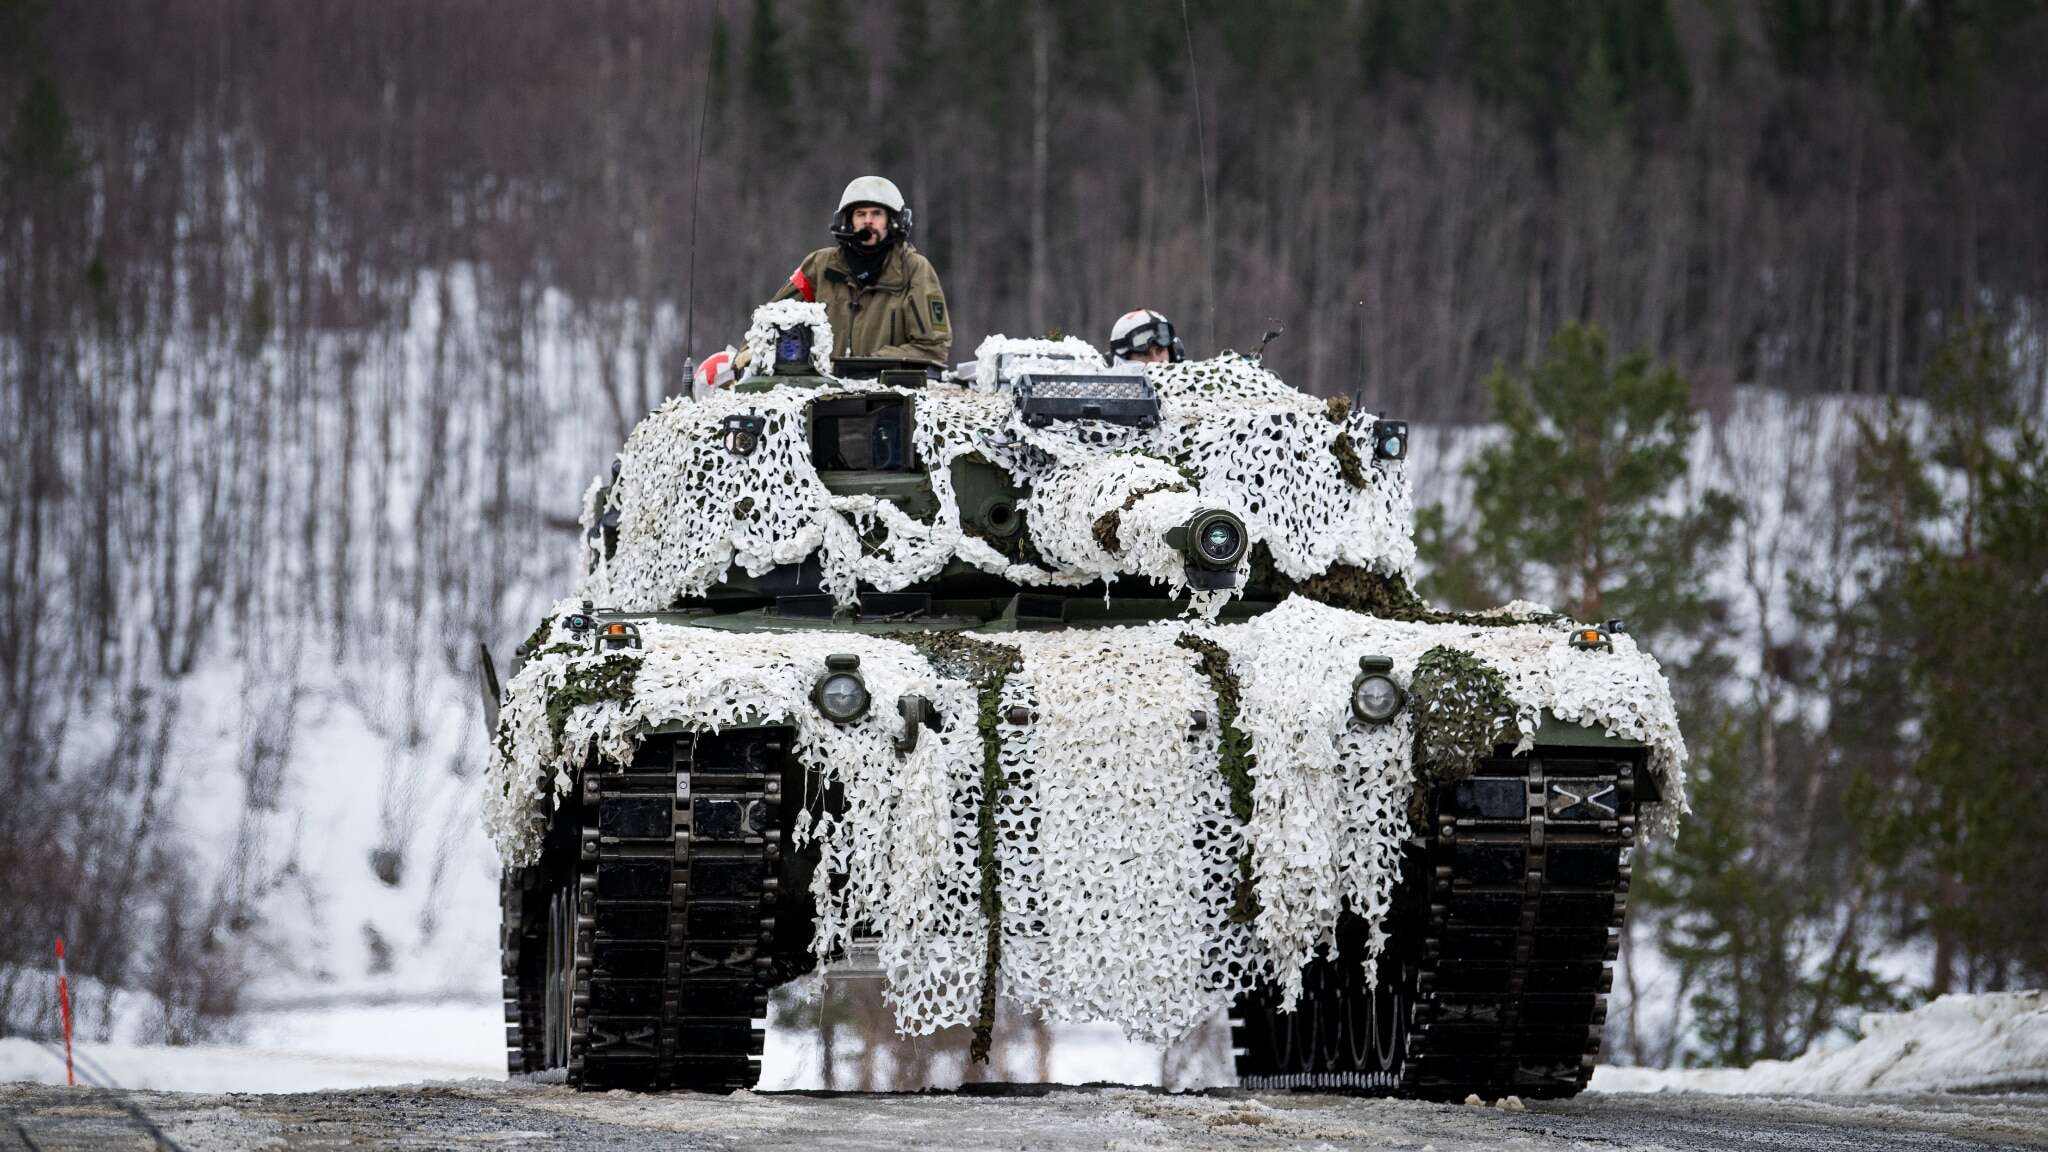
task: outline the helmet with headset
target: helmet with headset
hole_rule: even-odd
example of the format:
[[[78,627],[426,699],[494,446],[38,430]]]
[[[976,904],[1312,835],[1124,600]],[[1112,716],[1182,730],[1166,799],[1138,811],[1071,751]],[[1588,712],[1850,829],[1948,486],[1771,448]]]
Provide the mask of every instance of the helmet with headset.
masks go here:
[[[830,229],[835,238],[843,243],[856,241],[858,234],[850,225],[854,207],[870,204],[884,208],[889,213],[890,229],[880,242],[885,244],[908,238],[912,225],[913,214],[897,185],[884,177],[869,175],[856,178],[847,185],[832,218]]]
[[[1171,363],[1186,360],[1185,350],[1172,324],[1162,313],[1149,309],[1140,309],[1125,313],[1112,326],[1110,349],[1113,359],[1128,359],[1153,346],[1167,349]]]
[[[734,347],[728,346],[720,351],[704,358],[694,369],[691,389],[693,397],[701,400],[722,389],[730,388],[737,378],[738,369],[733,362],[736,354]]]

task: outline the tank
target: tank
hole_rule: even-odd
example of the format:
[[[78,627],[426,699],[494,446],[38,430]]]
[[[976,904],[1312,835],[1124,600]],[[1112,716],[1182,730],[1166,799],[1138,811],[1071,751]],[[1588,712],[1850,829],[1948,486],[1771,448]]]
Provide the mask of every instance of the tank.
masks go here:
[[[1484,613],[1442,612],[1415,596],[1407,425],[1344,399],[1306,396],[1245,355],[1143,367],[1112,365],[1084,341],[989,338],[963,368],[832,359],[822,306],[787,301],[759,309],[749,332],[750,374],[728,389],[671,400],[644,421],[584,496],[578,582],[518,648],[502,686],[484,653],[484,697],[492,744],[483,810],[503,868],[503,958],[509,1070],[592,1088],[739,1090],[757,1083],[768,992],[841,963],[874,965],[902,1032],[971,1026],[977,1059],[994,1044],[998,994],[1058,1021],[1112,1021],[1133,1038],[1166,1043],[1227,1012],[1242,1084],[1439,1098],[1573,1095],[1597,1059],[1638,837],[1671,830],[1684,808],[1683,746],[1665,679],[1619,622],[1575,622],[1523,601]]]

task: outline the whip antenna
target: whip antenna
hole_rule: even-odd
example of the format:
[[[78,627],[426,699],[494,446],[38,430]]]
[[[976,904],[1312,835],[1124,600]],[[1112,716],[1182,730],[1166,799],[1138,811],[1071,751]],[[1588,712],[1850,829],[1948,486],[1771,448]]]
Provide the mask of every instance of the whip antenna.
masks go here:
[[[1181,11],[1190,68],[1190,86],[1193,99],[1197,131],[1199,172],[1204,212],[1205,298],[1206,318],[1205,343],[1213,351],[1215,344],[1215,273],[1213,219],[1210,200],[1209,167],[1206,152],[1206,136],[1202,114],[1197,62],[1186,0],[1181,0]]]
[[[711,69],[709,36],[700,81],[698,115],[691,185],[692,197],[689,234],[684,355],[691,363],[694,372],[694,298],[697,225],[702,196],[701,187],[701,164],[708,109],[708,86]],[[720,18],[720,7],[714,3],[712,20]]]
[[[1285,327],[1276,319],[1269,318],[1270,327],[1266,331],[1254,349],[1250,358],[1256,362],[1262,362],[1264,352],[1268,344],[1273,340],[1284,333]]]

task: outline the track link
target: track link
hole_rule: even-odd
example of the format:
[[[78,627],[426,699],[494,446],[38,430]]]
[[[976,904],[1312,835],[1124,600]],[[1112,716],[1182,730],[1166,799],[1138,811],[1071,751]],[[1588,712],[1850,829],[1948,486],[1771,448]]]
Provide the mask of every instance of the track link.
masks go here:
[[[779,821],[783,772],[793,734],[778,727],[649,735],[628,767],[587,770],[582,777],[567,1072],[570,1083],[589,1089],[685,1089],[726,1093],[757,1083],[764,1035],[753,1022],[764,1014],[781,851]]]
[[[1473,776],[1436,789],[1428,806],[1435,833],[1426,847],[1426,915],[1401,1086],[1402,1095],[1439,1099],[1515,1094],[1532,1097],[1568,1097],[1584,1089],[1598,1057],[1627,901],[1635,826],[1633,784],[1645,756],[1643,750],[1541,745],[1526,756],[1510,756],[1505,748],[1478,764]]]

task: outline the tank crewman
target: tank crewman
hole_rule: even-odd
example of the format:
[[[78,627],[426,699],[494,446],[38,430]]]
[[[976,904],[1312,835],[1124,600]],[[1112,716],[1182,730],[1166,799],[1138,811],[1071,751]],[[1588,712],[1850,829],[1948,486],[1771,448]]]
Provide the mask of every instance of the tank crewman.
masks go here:
[[[1185,361],[1186,352],[1171,322],[1161,313],[1148,309],[1130,311],[1118,318],[1112,328],[1110,346],[1112,358],[1139,363],[1164,363]]]
[[[941,283],[930,261],[909,242],[913,214],[894,182],[878,176],[860,176],[845,187],[830,227],[837,244],[809,253],[773,299],[798,299],[825,303],[835,340],[834,356],[906,359],[946,364],[952,341],[950,319]]]
[[[693,371],[692,394],[695,399],[701,400],[721,389],[729,388],[736,380],[736,371],[732,363],[739,354],[729,345],[723,349],[705,358]]]

